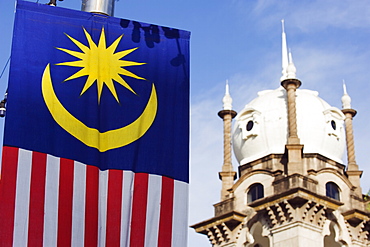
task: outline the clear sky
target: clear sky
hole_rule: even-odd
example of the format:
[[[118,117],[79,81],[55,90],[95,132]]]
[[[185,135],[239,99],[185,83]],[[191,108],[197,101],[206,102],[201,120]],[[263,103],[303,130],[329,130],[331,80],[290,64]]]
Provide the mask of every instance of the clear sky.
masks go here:
[[[239,111],[261,90],[278,88],[280,84],[281,68],[281,19],[285,19],[285,28],[297,71],[297,76],[302,82],[302,88],[319,91],[319,95],[331,105],[341,109],[342,79],[346,81],[348,92],[352,98],[352,107],[359,112],[354,119],[354,131],[357,163],[364,172],[362,179],[362,187],[365,194],[370,188],[370,165],[368,160],[370,139],[369,123],[370,118],[370,4],[365,0],[349,1],[325,0],[305,0],[299,1],[287,0],[157,0],[121,0],[116,3],[115,16],[118,17],[182,29],[191,31],[191,155],[190,207],[189,225],[205,220],[213,216],[213,204],[219,201],[221,184],[218,178],[218,173],[221,169],[223,159],[222,148],[222,120],[217,116],[217,112],[222,109],[225,79],[229,80],[234,110]],[[14,12],[14,0],[0,0],[0,73],[10,55]],[[210,246],[207,237],[195,233],[193,229],[189,229],[189,246],[194,247]],[[57,6],[79,10],[81,5],[81,0],[65,0]],[[0,80],[0,98],[5,91],[8,75],[8,68]],[[0,129],[3,130],[3,119],[0,119]],[[49,0],[39,0],[39,3],[45,3]],[[33,110],[31,101],[28,109]],[[234,168],[238,165],[234,159]]]

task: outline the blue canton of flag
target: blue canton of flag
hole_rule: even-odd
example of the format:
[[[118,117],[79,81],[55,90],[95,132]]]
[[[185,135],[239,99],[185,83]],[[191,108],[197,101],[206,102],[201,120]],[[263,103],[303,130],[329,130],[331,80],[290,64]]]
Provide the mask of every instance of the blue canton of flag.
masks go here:
[[[0,238],[3,246],[182,246],[186,246],[187,232],[187,218],[189,139],[189,32],[117,18],[19,1],[17,7],[12,52],[0,187]]]

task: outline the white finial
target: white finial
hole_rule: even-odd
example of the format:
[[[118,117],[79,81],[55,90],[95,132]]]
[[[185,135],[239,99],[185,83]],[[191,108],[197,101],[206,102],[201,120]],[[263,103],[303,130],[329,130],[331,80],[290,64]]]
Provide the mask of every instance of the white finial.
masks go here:
[[[285,30],[284,24],[284,20],[285,19],[281,20],[282,24],[282,74],[281,81],[285,80],[287,77],[287,73],[286,73],[288,65],[288,59],[287,44]]]
[[[226,83],[225,94],[223,98],[223,109],[226,110],[232,110],[232,99],[229,92],[229,87],[228,80],[226,80]]]
[[[296,79],[296,68],[293,62],[292,54],[290,50],[289,52],[289,63],[286,70],[288,80],[289,79]]]
[[[288,60],[289,64],[292,63],[293,63],[292,53],[290,48],[289,47]]]
[[[351,99],[349,95],[347,93],[346,84],[345,86],[345,82],[343,79],[343,88],[344,94],[341,99],[342,101],[342,108],[345,109],[351,109]]]
[[[345,81],[343,78],[343,88],[344,94],[347,94],[347,89],[346,88]]]

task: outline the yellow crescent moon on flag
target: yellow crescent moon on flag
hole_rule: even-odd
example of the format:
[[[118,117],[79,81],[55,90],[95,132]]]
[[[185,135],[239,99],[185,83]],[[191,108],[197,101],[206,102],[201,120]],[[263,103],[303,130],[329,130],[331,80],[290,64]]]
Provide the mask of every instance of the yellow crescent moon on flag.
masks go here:
[[[148,130],[151,126],[156,116],[157,108],[157,96],[154,84],[152,86],[151,95],[145,108],[141,115],[133,122],[123,127],[103,132],[99,132],[97,129],[88,127],[70,113],[67,110],[60,102],[55,93],[52,83],[50,72],[50,65],[48,64],[45,69],[42,78],[42,94],[47,107],[55,121],[67,132],[86,145],[97,149],[101,152],[104,152],[113,149],[125,146],[141,138]]]

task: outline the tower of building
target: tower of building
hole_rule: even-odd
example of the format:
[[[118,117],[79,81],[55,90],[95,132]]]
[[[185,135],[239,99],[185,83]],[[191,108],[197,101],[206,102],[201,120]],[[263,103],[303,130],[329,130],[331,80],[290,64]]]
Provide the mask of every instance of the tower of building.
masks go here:
[[[226,82],[225,94],[223,98],[223,110],[218,112],[218,116],[223,119],[224,126],[223,131],[224,129],[224,159],[222,169],[219,173],[219,177],[222,182],[221,196],[221,200],[225,200],[225,199],[229,198],[230,194],[228,191],[232,186],[233,182],[236,178],[236,173],[233,169],[232,162],[232,153],[231,138],[231,134],[232,120],[237,114],[232,108],[232,99],[229,92],[229,88],[228,81]]]
[[[206,235],[213,247],[266,247],[270,246],[363,247],[370,245],[370,212],[366,209],[367,199],[363,196],[360,184],[361,172],[355,159],[354,138],[352,122],[356,112],[351,106],[351,100],[345,86],[342,100],[343,110],[331,106],[318,96],[318,92],[300,88],[302,82],[297,78],[291,52],[288,53],[285,30],[283,22],[282,45],[282,76],[280,80],[281,86],[274,90],[266,90],[258,93],[258,97],[251,101],[236,115],[232,135],[229,127],[235,113],[232,109],[227,86],[224,102],[224,109],[218,113],[224,121],[224,162],[219,176],[222,181],[221,200],[214,205],[214,217],[196,224],[192,225],[196,232]],[[237,180],[233,183],[234,175],[229,155],[231,134],[234,154],[239,163]],[[347,165],[341,160],[347,147]]]

